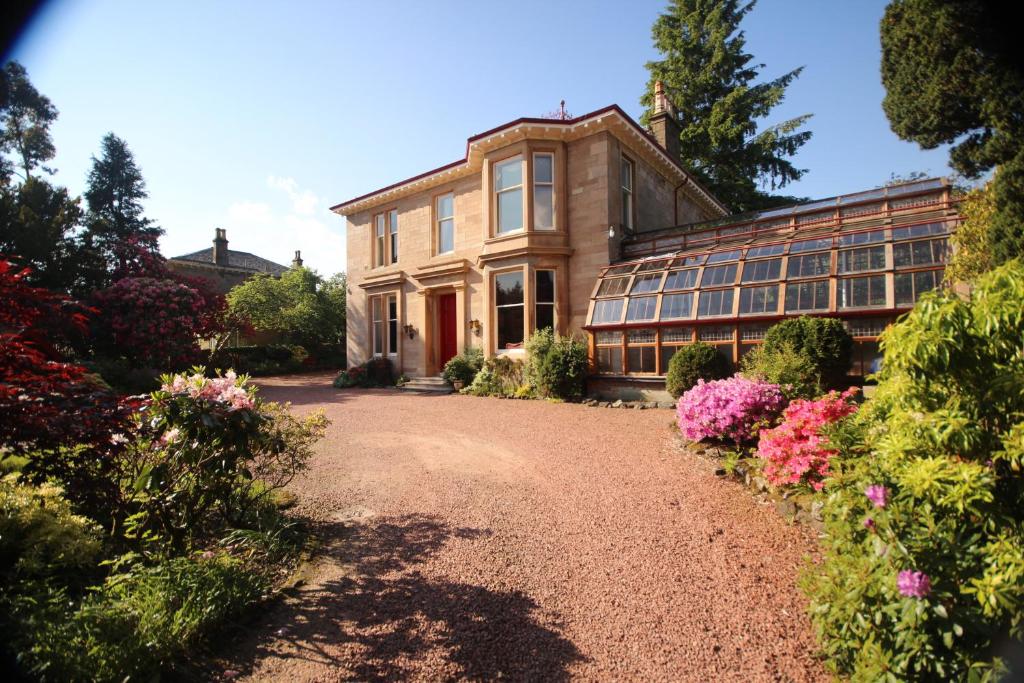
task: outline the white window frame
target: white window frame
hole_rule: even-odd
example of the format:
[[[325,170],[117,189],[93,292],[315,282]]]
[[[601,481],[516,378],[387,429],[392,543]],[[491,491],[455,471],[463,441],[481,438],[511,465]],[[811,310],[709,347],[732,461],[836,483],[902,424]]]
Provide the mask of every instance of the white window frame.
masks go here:
[[[398,213],[397,209],[392,209],[387,212],[387,218],[389,238],[388,244],[389,248],[389,258],[391,265],[398,262],[399,231],[398,220]]]
[[[386,236],[385,213],[375,214],[373,219],[374,223],[375,239],[374,243],[375,247],[374,262],[374,267],[383,267],[387,263],[386,255],[387,243]]]
[[[447,254],[455,252],[455,223],[454,192],[449,192],[435,197],[435,218],[436,254]],[[449,223],[451,232],[451,248],[447,250],[442,249],[442,232],[444,223]],[[441,201],[447,198],[450,199],[451,211],[450,215],[442,215],[441,210]]]
[[[557,220],[555,214],[555,160],[554,154],[550,152],[537,152],[533,154],[533,229],[539,231],[551,231],[556,229]],[[551,224],[546,226],[538,225],[537,196],[537,187],[547,187],[550,191],[550,205]],[[551,177],[549,181],[540,181],[536,172],[538,157],[547,157],[550,161]]]
[[[512,234],[524,231],[526,215],[524,198],[525,192],[524,182],[525,178],[525,172],[522,155],[517,155],[509,158],[494,162],[494,176],[492,184],[495,212],[495,222],[494,231],[495,235],[503,235]],[[518,191],[520,199],[520,206],[521,223],[516,229],[501,230],[501,204],[500,195]],[[504,188],[499,190],[497,186],[498,176],[497,168],[514,162],[520,164],[520,181],[518,185]]]
[[[624,154],[621,156],[620,175],[623,227],[632,230],[634,226],[634,218],[635,202],[634,198],[635,178],[635,162],[630,158]]]

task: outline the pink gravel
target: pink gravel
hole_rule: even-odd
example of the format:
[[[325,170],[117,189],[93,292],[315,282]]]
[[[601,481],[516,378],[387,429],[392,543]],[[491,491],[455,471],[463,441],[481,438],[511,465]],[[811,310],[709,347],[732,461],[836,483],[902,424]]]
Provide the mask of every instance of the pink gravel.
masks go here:
[[[737,484],[714,476],[714,464],[679,450],[673,441],[668,410],[611,410],[577,405],[453,396],[406,395],[392,390],[333,390],[323,375],[262,380],[264,397],[293,403],[299,413],[323,406],[333,423],[307,475],[291,487],[300,497],[299,510],[318,521],[325,543],[308,582],[294,597],[271,607],[240,641],[226,646],[225,668],[241,669],[247,679],[284,681],[509,679],[516,680],[827,680],[795,580],[806,556],[814,553],[814,540],[803,528],[791,526]]]

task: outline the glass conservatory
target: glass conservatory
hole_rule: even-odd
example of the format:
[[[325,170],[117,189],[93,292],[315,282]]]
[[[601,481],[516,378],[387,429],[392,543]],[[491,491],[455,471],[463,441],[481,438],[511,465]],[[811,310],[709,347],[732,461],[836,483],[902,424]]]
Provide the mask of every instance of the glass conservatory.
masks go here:
[[[622,246],[627,259],[603,269],[594,288],[587,319],[594,368],[598,373],[613,376],[664,376],[671,356],[682,346],[699,340],[716,346],[734,363],[762,341],[769,326],[782,318],[799,315],[824,315],[842,318],[856,343],[852,374],[865,375],[878,369],[878,336],[897,315],[911,308],[922,293],[942,285],[950,232],[959,220],[948,184],[939,178],[740,217],[635,236]]]

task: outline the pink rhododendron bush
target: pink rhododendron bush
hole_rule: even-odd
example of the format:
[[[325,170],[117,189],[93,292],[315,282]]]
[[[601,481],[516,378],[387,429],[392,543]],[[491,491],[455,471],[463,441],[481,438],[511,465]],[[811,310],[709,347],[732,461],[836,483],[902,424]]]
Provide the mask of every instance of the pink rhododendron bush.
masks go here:
[[[701,380],[681,396],[677,405],[677,415],[678,425],[683,436],[692,441],[710,440],[731,442],[738,445],[754,441],[759,429],[775,420],[785,405],[785,400],[778,385],[737,375],[730,378],[708,382]]]
[[[136,511],[130,519],[136,533],[148,533],[160,538],[179,550],[190,547],[203,535],[225,526],[244,526],[272,490],[282,487],[306,466],[313,443],[321,437],[328,423],[321,412],[300,420],[290,415],[286,406],[263,402],[245,377],[230,371],[219,377],[208,378],[196,369],[195,373],[162,376],[162,386],[138,412],[138,432],[134,435],[129,477],[134,481]]]
[[[838,452],[829,446],[827,437],[822,433],[824,428],[855,412],[856,406],[852,399],[858,393],[858,389],[852,388],[842,393],[832,391],[817,400],[795,399],[783,412],[781,425],[761,432],[756,454],[765,461],[764,474],[768,481],[777,486],[790,485],[808,485],[815,490],[821,490],[824,478],[829,475],[829,462]]]

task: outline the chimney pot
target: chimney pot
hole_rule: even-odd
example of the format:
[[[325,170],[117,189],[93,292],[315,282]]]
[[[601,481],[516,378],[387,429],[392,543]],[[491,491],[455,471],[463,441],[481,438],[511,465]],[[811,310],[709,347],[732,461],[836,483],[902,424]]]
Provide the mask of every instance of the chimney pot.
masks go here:
[[[681,129],[678,119],[678,110],[665,92],[664,84],[659,80],[654,83],[654,99],[653,114],[650,120],[651,132],[658,143],[676,163],[682,163],[679,140]]]
[[[301,257],[301,251],[296,249],[292,264],[292,268],[299,268],[303,266],[303,261]]]

